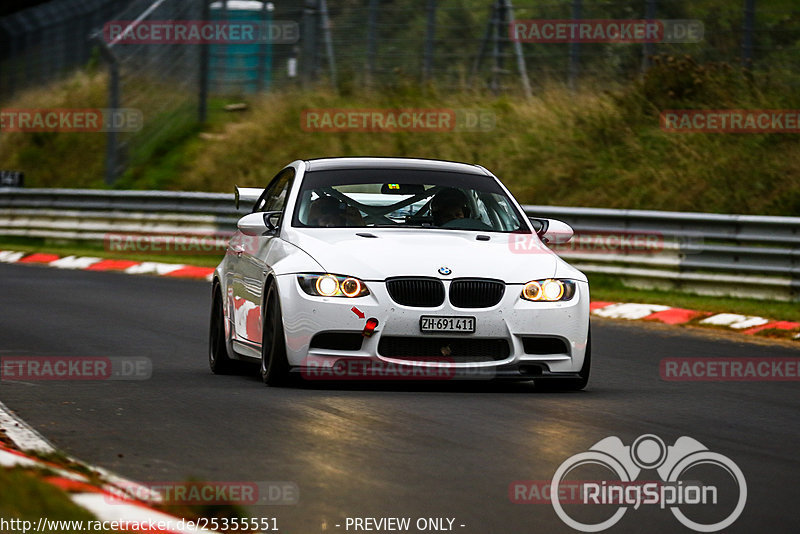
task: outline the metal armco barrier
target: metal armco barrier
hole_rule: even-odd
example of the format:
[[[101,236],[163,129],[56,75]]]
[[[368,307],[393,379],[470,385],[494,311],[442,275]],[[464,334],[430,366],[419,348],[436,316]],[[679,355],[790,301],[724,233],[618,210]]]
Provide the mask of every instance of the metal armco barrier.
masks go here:
[[[567,247],[558,253],[577,267],[588,273],[616,275],[623,278],[627,285],[644,288],[676,289],[705,294],[794,301],[800,300],[800,217],[785,217],[717,214],[543,206],[523,206],[529,216],[559,219],[571,225],[578,236],[595,234],[623,238],[633,235],[655,236],[659,244],[646,253],[635,250],[591,250]]]
[[[154,234],[205,234],[235,231],[238,217],[248,212],[244,208],[237,213],[232,194],[190,192],[81,190],[71,189],[10,189],[0,189],[0,235],[72,240],[103,240],[109,233]]]
[[[544,206],[524,206],[527,215],[561,220],[571,225],[577,234],[572,243],[555,247],[558,254],[589,274],[604,274],[621,277],[628,286],[690,291],[703,294],[800,301],[800,217],[757,216]],[[235,231],[237,219],[249,210],[248,205],[235,210],[232,194],[189,192],[79,190],[69,189],[22,189],[0,188],[0,235],[66,240],[104,240],[110,233],[206,235]],[[648,247],[636,247],[637,239],[647,241]]]

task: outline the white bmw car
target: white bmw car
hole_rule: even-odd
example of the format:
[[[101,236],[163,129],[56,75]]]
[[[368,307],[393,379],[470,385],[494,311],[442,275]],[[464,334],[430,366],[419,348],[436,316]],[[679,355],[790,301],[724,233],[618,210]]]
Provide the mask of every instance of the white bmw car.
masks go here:
[[[562,389],[584,389],[590,372],[589,290],[586,276],[559,258],[545,243],[568,241],[573,231],[561,221],[529,218],[498,178],[481,166],[443,161],[399,158],[330,158],[291,162],[263,189],[237,188],[236,202],[253,202],[252,212],[240,219],[225,256],[213,275],[209,362],[213,373],[228,373],[236,360],[259,362],[264,383],[279,386],[294,378],[369,378],[390,377],[416,379],[474,377],[526,380]]]

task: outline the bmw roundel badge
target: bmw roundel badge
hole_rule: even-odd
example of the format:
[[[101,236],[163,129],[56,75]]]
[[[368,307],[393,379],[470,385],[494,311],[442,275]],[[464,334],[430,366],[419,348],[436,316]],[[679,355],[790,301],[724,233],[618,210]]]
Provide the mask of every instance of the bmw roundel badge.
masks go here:
[[[449,268],[445,266],[443,266],[438,269],[438,272],[443,275],[450,275],[452,272],[453,271]]]

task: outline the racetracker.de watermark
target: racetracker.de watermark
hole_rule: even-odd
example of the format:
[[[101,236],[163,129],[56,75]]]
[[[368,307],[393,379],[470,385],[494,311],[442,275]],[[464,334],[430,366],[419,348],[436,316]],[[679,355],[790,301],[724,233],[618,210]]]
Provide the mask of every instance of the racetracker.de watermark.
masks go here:
[[[119,380],[146,380],[152,376],[152,360],[147,357],[78,357],[56,356],[45,357],[39,356],[2,356],[0,360],[0,381],[66,381]]]
[[[540,239],[531,234],[508,234],[508,247],[511,252],[517,254],[528,254],[547,253],[551,250],[560,253],[613,254],[651,254],[664,251],[671,243],[665,243],[664,236],[657,232],[613,232],[598,231],[594,232],[575,232],[566,243],[560,241],[568,236],[555,235],[553,241],[542,246]]]
[[[216,255],[225,253],[230,239],[233,234],[227,233],[222,233],[207,235],[170,235],[110,233],[104,235],[104,249],[109,252],[123,253],[138,252],[144,252],[155,255]]]
[[[143,126],[143,114],[140,110],[131,108],[87,108],[83,109],[65,108],[31,108],[27,109],[17,108],[0,109],[0,132],[135,132],[141,130]]]
[[[744,358],[679,358],[665,358],[660,361],[659,370],[661,379],[667,381],[800,381],[800,358]]]
[[[115,45],[138,44],[185,44],[189,45],[204,44],[293,44],[299,41],[299,23],[292,21],[272,21],[268,22],[238,21],[170,20],[133,21],[116,20],[105,23],[103,30],[103,37],[106,43]]]
[[[346,109],[330,108],[326,109],[308,109],[301,112],[300,125],[303,130],[309,132],[481,132],[492,131],[497,123],[493,111],[478,109],[422,108],[394,109]]]
[[[660,126],[663,131],[673,133],[800,133],[800,109],[772,109],[753,110],[741,109],[701,109],[699,110],[665,110],[660,113]]]
[[[494,368],[471,364],[456,364],[455,359],[450,357],[431,358],[427,357],[415,359],[414,363],[399,363],[369,358],[348,357],[336,358],[310,355],[304,359],[301,369],[301,377],[306,380],[335,381],[376,381],[380,380],[417,381],[474,380],[488,380],[495,377]]]
[[[700,532],[715,532],[725,529],[735,522],[743,511],[747,500],[747,485],[743,472],[733,460],[719,453],[710,450],[700,442],[687,436],[680,436],[671,447],[655,434],[644,434],[635,439],[631,445],[625,445],[619,437],[613,436],[602,439],[583,452],[571,456],[557,468],[551,482],[550,497],[555,512],[562,521],[573,529],[583,532],[598,532],[614,527],[629,510],[637,510],[640,506],[657,504],[662,509],[667,508],[684,527]],[[611,505],[619,506],[610,517],[601,519],[597,517],[583,518],[579,509],[572,508],[568,511],[563,505],[573,503],[574,495],[568,496],[560,491],[560,485],[570,480],[570,475],[586,469],[608,469],[612,478],[603,481],[582,484],[579,504]],[[721,476],[720,485],[683,479],[686,473],[695,473],[698,467],[712,470]],[[698,504],[707,510],[718,510],[719,515],[694,518],[686,513]],[[655,472],[663,483],[649,481],[642,484],[633,484],[644,472]],[[562,497],[571,500],[562,502]]]
[[[105,500],[111,504],[126,504],[133,500],[169,505],[199,506],[232,504],[243,505],[290,505],[299,503],[299,489],[296,483],[287,481],[169,481],[138,483],[120,481],[106,493]]]
[[[662,481],[628,481],[630,482],[591,480],[561,480],[558,484],[558,501],[563,504],[625,504],[626,495],[631,496],[635,493],[641,494],[645,492],[646,504],[667,503],[669,500],[667,495],[668,491],[662,492],[661,487],[670,486]],[[552,480],[517,480],[510,484],[508,490],[509,500],[515,504],[552,504]],[[601,493],[605,493],[607,502],[601,502]]]
[[[569,19],[533,19],[529,20],[515,20],[509,23],[509,40],[526,43],[614,43],[625,44],[648,43],[700,43],[704,37],[704,26],[702,21],[677,19],[663,20],[597,19],[574,20]]]

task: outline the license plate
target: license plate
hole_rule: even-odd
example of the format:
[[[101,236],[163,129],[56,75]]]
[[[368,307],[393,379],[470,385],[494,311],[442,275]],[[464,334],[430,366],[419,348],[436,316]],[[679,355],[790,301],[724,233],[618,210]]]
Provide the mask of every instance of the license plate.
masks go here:
[[[450,332],[475,333],[476,317],[462,317],[430,316],[421,316],[420,321],[420,328],[423,333],[434,332]]]

